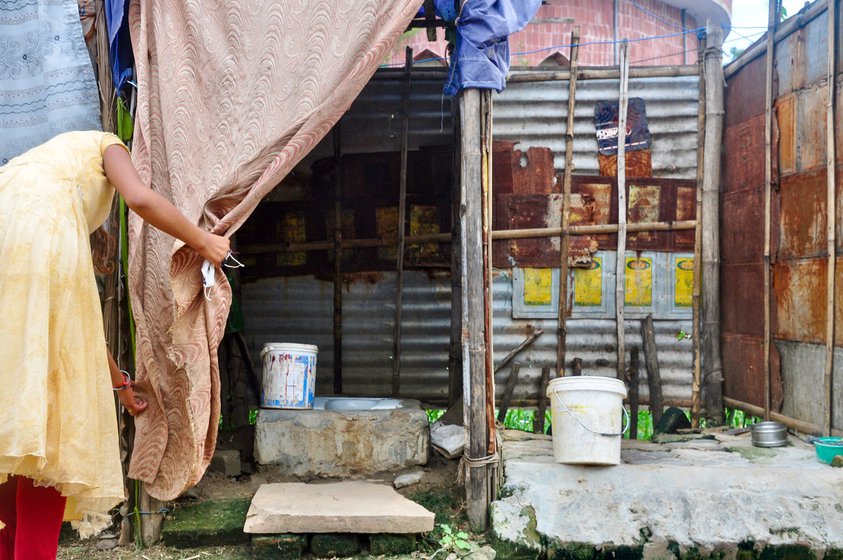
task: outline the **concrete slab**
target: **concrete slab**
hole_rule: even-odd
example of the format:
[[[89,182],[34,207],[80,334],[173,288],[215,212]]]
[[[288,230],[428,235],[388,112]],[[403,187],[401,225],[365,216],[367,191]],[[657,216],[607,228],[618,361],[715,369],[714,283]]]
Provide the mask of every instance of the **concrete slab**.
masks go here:
[[[818,550],[843,549],[843,471],[818,463],[813,447],[791,437],[789,446],[770,450],[752,447],[749,434],[738,436],[715,435],[715,439],[674,442],[663,445],[624,441],[621,466],[593,467],[557,464],[552,457],[551,437],[512,438],[505,431],[503,447],[505,479],[502,495],[506,497],[492,503],[492,524],[496,537],[535,550],[548,546],[581,543],[598,547],[632,547],[640,550],[666,544],[683,549],[709,553],[752,541],[757,547],[799,545]]]
[[[389,533],[409,534],[432,531],[434,527],[434,514],[418,504],[403,497],[390,486],[362,481],[344,481],[333,483],[279,483],[262,485],[254,496],[246,518],[243,532],[256,534],[309,533],[362,533],[366,534]]]

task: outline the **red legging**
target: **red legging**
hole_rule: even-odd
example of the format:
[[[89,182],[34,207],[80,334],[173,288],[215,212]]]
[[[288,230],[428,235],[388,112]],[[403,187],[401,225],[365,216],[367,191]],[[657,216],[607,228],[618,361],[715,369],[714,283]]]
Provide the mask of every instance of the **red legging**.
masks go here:
[[[0,521],[6,525],[0,532],[0,560],[55,560],[66,499],[52,487],[36,487],[31,479],[23,477],[10,477],[6,483],[0,485]]]

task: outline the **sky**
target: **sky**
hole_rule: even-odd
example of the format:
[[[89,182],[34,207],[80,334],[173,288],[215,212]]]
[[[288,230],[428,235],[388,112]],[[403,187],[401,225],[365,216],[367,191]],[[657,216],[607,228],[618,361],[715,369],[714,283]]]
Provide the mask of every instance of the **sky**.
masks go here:
[[[764,34],[766,30],[768,14],[768,0],[732,0],[732,30],[726,38],[724,45],[725,56],[724,63],[731,60],[730,52],[732,48],[745,49]],[[788,16],[793,16],[806,4],[806,0],[783,0],[782,5]]]

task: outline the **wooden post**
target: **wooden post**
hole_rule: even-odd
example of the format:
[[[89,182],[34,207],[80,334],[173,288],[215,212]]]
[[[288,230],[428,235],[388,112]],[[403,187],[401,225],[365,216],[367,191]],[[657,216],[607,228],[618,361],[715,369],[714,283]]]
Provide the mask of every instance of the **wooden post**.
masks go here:
[[[582,359],[576,356],[572,361],[572,376],[582,376]]]
[[[454,155],[452,165],[451,196],[451,232],[449,236],[451,243],[451,314],[449,360],[449,373],[448,406],[450,407],[462,398],[463,390],[462,348],[461,341],[462,316],[461,255],[461,192],[459,186],[460,158]],[[459,122],[459,104],[452,102],[452,125],[454,129],[454,148],[460,146],[460,136],[459,127],[454,124]]]
[[[498,372],[504,367],[522,351],[533,343],[536,339],[542,335],[544,331],[541,329],[536,329],[533,333],[515,348],[511,351],[495,366],[494,371]]]
[[[663,404],[662,385],[658,360],[657,347],[652,316],[648,314],[645,319],[641,321],[641,331],[643,343],[644,355],[648,376],[649,401],[654,427],[660,421],[663,411]]]
[[[720,26],[709,22],[707,26],[707,43],[705,53],[705,95],[706,105],[704,151],[703,157],[705,173],[703,181],[702,246],[702,310],[703,322],[702,343],[704,376],[702,380],[704,384],[705,405],[711,424],[722,424],[723,420],[721,346],[720,341],[720,295],[719,284],[720,262],[720,225],[719,221],[721,158],[723,123],[723,81],[722,50],[723,32]]]
[[[626,230],[627,215],[625,169],[625,149],[628,94],[628,72],[629,68],[628,49],[628,43],[624,42],[620,49],[620,90],[618,116],[617,154],[618,222],[617,256],[615,285],[616,297],[617,351],[617,379],[623,379],[625,370],[625,337],[624,332],[625,274]]]
[[[771,342],[771,226],[772,168],[772,142],[773,64],[775,40],[775,32],[779,10],[779,0],[768,0],[768,22],[766,51],[765,114],[765,185],[764,208],[764,247],[763,280],[764,331],[763,338],[764,408],[764,419],[769,421],[771,409],[771,366],[770,362]],[[706,323],[710,320],[706,317]],[[709,111],[707,107],[707,116]]]
[[[563,204],[561,222],[560,270],[558,296],[558,324],[556,376],[565,376],[566,338],[567,334],[568,284],[569,266],[568,262],[569,248],[569,236],[568,232],[569,222],[571,187],[573,170],[574,120],[576,96],[579,41],[579,27],[575,26],[571,36],[570,67],[571,71],[569,83],[566,130],[566,144],[565,167],[563,182]]]
[[[827,250],[828,255],[827,270],[827,292],[826,351],[824,375],[824,402],[823,435],[829,436],[832,428],[833,378],[835,326],[834,322],[835,314],[836,211],[836,176],[835,172],[836,154],[835,131],[836,120],[835,108],[836,70],[836,0],[827,0],[828,29],[827,110],[826,126],[827,130]]]
[[[700,304],[702,271],[701,255],[702,245],[702,215],[703,187],[705,174],[704,157],[705,127],[705,73],[700,71],[698,89],[697,156],[697,163],[696,210],[695,219],[693,285],[692,308],[692,341],[694,354],[693,369],[691,416],[692,427],[698,427],[700,414],[701,370]],[[699,41],[698,62],[701,69],[704,64],[704,56],[706,44],[706,39],[702,37]],[[706,416],[710,417],[716,415],[717,411],[706,410]]]
[[[547,403],[548,399],[546,395],[550,374],[550,366],[546,365],[542,369],[538,399],[538,405],[536,415],[534,421],[534,433],[544,434],[545,418],[547,407]]]
[[[140,483],[139,502],[138,506],[141,512],[145,512],[141,516],[141,539],[144,546],[149,548],[160,542],[163,528],[164,516],[160,511],[166,504],[166,503],[151,496],[147,493],[144,483]]]
[[[501,404],[497,417],[497,421],[502,424],[504,423],[511,401],[517,381],[521,363],[515,362],[512,367],[506,383],[504,393],[502,397]]]
[[[638,427],[638,416],[640,400],[639,395],[639,373],[640,369],[639,354],[639,349],[636,347],[631,347],[631,353],[630,366],[628,372],[630,418],[629,439],[633,440],[637,439]]]
[[[397,257],[396,291],[395,296],[393,365],[392,386],[392,395],[397,397],[400,392],[400,367],[402,310],[403,304],[403,276],[405,243],[406,205],[406,196],[409,138],[410,98],[412,55],[413,51],[411,47],[406,47],[405,56],[402,125],[400,165],[399,194],[397,234],[398,238]]]
[[[342,261],[343,250],[342,227],[342,163],[341,140],[341,121],[334,126],[333,141],[335,181],[334,220],[334,231],[333,248],[334,254],[333,287],[334,291],[333,308],[333,392],[338,395],[342,394],[342,342],[343,338],[342,315],[342,288],[343,284]]]
[[[481,141],[481,95],[478,89],[466,89],[459,95],[460,111],[460,135],[461,247],[462,327],[461,331],[464,380],[464,413],[469,431],[465,481],[467,509],[471,530],[482,533],[487,527],[487,508],[489,501],[486,465],[470,463],[486,456],[487,447],[485,347],[483,240],[482,235],[482,164]]]

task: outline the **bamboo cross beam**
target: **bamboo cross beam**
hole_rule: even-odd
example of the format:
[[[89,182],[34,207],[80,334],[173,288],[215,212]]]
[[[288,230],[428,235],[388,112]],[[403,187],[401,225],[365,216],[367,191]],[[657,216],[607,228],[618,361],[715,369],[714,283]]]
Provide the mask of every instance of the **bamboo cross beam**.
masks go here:
[[[627,210],[626,195],[626,169],[625,152],[628,98],[628,73],[629,69],[628,48],[628,43],[624,42],[620,49],[620,84],[618,118],[617,147],[618,217],[618,233],[615,287],[616,295],[617,351],[617,379],[623,379],[625,372],[625,335],[624,330],[625,274],[626,234],[627,230],[626,217]]]
[[[333,248],[333,241],[316,241],[309,242],[282,244],[261,244],[243,245],[239,249],[242,254],[259,254],[281,252],[302,252],[326,250]],[[562,233],[562,227],[536,228],[492,231],[492,240],[529,239],[559,237]],[[653,232],[694,230],[696,220],[669,222],[644,222],[627,224],[627,232]],[[619,232],[618,224],[570,225],[567,232],[570,236],[612,234]],[[343,249],[386,247],[399,244],[397,238],[374,238],[372,239],[353,239],[343,240]],[[452,239],[450,233],[405,236],[405,246],[433,243],[450,243]]]
[[[560,269],[558,295],[558,305],[557,324],[558,322],[556,376],[564,376],[565,366],[567,327],[566,323],[568,303],[569,247],[569,221],[571,188],[573,169],[574,121],[577,81],[577,73],[579,42],[579,26],[573,29],[571,37],[571,52],[570,56],[571,76],[569,83],[566,131],[566,144],[565,169],[563,183],[563,204],[561,222]]]

